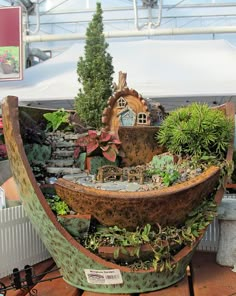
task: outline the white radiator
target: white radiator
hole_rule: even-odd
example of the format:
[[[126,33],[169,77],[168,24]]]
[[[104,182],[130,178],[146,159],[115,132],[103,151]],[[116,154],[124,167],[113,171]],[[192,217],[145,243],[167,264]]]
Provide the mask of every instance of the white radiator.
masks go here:
[[[217,252],[218,247],[219,233],[219,229],[217,217],[208,227],[208,228],[203,238],[198,246],[197,250],[202,251],[213,252]],[[223,198],[232,198],[236,199],[236,194],[227,194],[229,193],[225,194]]]
[[[216,217],[210,225],[209,225],[205,234],[197,248],[197,250],[201,251],[212,252],[216,252],[218,247],[219,230],[217,217]]]
[[[44,246],[26,215],[23,209],[23,206],[18,206],[16,207],[12,207],[0,210],[0,278],[1,278],[12,273],[13,268],[23,269],[26,264],[32,265],[47,259],[51,257],[49,253]]]

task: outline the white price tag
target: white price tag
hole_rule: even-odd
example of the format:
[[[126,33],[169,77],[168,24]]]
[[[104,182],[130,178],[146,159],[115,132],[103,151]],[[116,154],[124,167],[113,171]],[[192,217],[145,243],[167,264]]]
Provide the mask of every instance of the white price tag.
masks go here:
[[[0,188],[0,209],[4,209],[6,206],[5,196],[5,192],[3,188],[1,186]]]
[[[123,280],[119,269],[105,270],[98,270],[84,269],[84,270],[88,283],[102,285],[109,285],[122,284],[123,282]]]

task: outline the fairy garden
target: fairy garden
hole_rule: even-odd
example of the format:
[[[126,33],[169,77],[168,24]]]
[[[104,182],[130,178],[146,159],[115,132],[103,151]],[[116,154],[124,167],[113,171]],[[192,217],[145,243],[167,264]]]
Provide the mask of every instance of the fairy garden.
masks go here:
[[[209,108],[206,104],[194,104],[174,110],[170,114],[166,114],[163,107],[156,103],[153,107],[135,91],[126,87],[117,91],[110,97],[102,114],[103,128],[94,129],[81,123],[76,112],[69,112],[62,109],[43,113],[41,119],[37,122],[31,118],[26,110],[21,110],[21,127],[25,150],[33,172],[52,210],[69,233],[86,248],[104,258],[122,265],[127,265],[134,269],[147,269],[153,267],[157,270],[172,270],[175,265],[175,256],[184,246],[191,245],[202,235],[203,231],[215,216],[217,207],[214,201],[214,193],[225,175],[230,173],[231,165],[225,161],[227,150],[232,138],[233,123],[222,110]],[[157,113],[154,117],[153,108]]]
[[[26,154],[35,177],[49,205],[59,221],[76,240],[88,250],[107,260],[136,269],[148,269],[153,268],[158,271],[174,270],[178,253],[186,247],[194,245],[199,239],[216,214],[216,205],[214,199],[214,194],[232,168],[231,163],[226,162],[226,155],[232,139],[233,129],[233,122],[227,115],[224,108],[211,109],[205,104],[196,103],[174,110],[168,115],[160,104],[144,98],[136,91],[127,87],[126,74],[120,71],[118,85],[114,85],[112,81],[113,68],[111,56],[106,51],[108,45],[104,40],[100,4],[97,4],[97,13],[88,28],[85,55],[79,59],[77,70],[79,82],[83,85],[75,99],[75,111],[67,111],[62,109],[49,111],[41,110],[41,114],[33,114],[32,108],[20,108],[20,128]]]
[[[11,128],[4,130],[11,163],[27,212],[52,254],[59,263],[64,277],[70,284],[93,291],[108,291],[100,285],[91,285],[84,277],[84,269],[88,268],[97,269],[117,269],[122,272],[123,284],[111,285],[112,293],[130,293],[143,292],[160,289],[176,282],[184,277],[186,268],[207,226],[216,217],[217,207],[221,199],[226,176],[232,172],[232,147],[234,123],[232,105],[226,104],[212,109],[206,104],[195,103],[173,110],[168,114],[159,103],[146,99],[136,91],[127,87],[126,74],[120,71],[118,85],[112,83],[113,70],[111,57],[106,51],[108,45],[104,39],[100,4],[97,4],[97,12],[88,28],[85,50],[85,58],[80,57],[77,69],[78,79],[82,86],[75,100],[74,110],[47,110],[21,106],[17,109],[16,97],[9,97],[3,104],[5,120]],[[69,261],[63,261],[65,257],[76,259]],[[19,125],[12,121],[19,119]],[[18,135],[13,137],[15,128]],[[134,273],[142,269],[142,273]],[[20,148],[23,143],[24,151]]]

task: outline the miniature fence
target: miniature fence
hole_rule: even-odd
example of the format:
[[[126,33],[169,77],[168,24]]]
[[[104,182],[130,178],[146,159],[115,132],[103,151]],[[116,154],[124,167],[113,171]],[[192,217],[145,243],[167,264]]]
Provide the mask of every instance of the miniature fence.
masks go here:
[[[0,278],[12,273],[13,268],[23,269],[26,264],[32,265],[47,259],[51,257],[51,256],[44,246],[26,215],[23,209],[23,206],[19,206],[15,207],[12,207],[0,210]]]
[[[12,269],[16,267],[22,269],[27,264],[32,265],[47,259],[51,257],[38,236],[26,215],[23,209],[23,206],[18,206],[0,210],[0,278],[12,273]],[[218,245],[218,238],[219,232],[217,219],[215,219],[208,228],[203,238],[198,247],[198,250],[212,252],[216,252]],[[223,198],[236,198],[236,194],[226,194]]]

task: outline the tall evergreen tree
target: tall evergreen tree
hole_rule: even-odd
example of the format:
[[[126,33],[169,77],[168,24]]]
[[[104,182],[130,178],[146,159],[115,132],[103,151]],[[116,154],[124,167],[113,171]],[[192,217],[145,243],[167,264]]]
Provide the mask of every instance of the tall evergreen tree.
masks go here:
[[[88,125],[98,129],[102,124],[101,120],[102,112],[106,105],[107,99],[111,96],[113,80],[112,75],[114,72],[111,55],[106,51],[108,47],[108,43],[106,43],[103,31],[103,21],[101,4],[97,2],[96,11],[91,22],[90,22],[86,32],[85,57],[80,57],[77,66],[78,81],[82,84],[82,89],[80,88],[77,96],[75,99],[75,108],[81,120]]]

